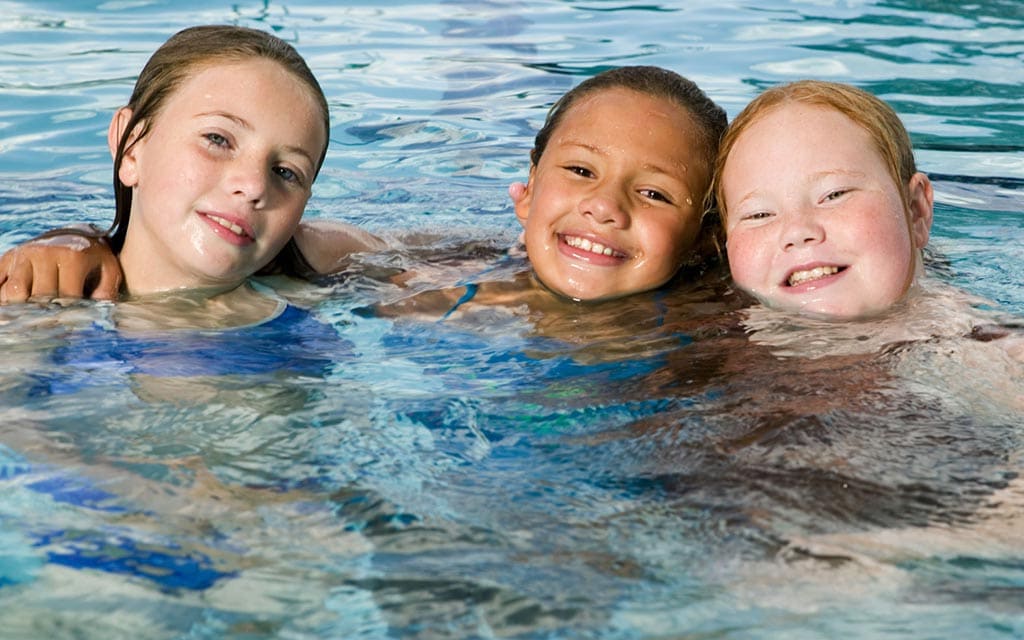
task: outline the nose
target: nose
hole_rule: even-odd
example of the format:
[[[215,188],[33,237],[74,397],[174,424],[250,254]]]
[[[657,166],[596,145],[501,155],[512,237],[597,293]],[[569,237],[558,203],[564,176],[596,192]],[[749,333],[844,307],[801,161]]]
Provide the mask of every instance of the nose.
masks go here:
[[[252,204],[256,208],[262,207],[266,203],[269,175],[269,171],[265,162],[258,158],[238,158],[228,175],[228,188],[234,197],[239,197]]]
[[[591,217],[597,223],[603,225],[610,225],[620,228],[627,227],[629,220],[629,213],[620,198],[608,191],[602,191],[593,193],[582,199],[579,204],[579,211],[582,215]]]
[[[786,224],[782,231],[782,244],[785,250],[796,249],[804,246],[818,244],[824,241],[826,236],[825,229],[816,216],[809,212],[800,211],[788,214]]]

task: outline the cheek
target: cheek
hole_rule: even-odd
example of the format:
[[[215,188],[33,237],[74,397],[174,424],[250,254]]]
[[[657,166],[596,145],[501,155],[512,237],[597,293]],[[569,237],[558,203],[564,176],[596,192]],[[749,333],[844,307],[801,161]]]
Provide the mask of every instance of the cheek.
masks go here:
[[[909,238],[892,237],[888,244],[879,244],[883,249],[876,254],[875,258],[879,271],[879,285],[897,293],[901,295],[905,292],[913,277],[916,262],[914,258],[913,249]]]
[[[544,184],[538,182],[535,187],[532,196],[529,200],[527,209],[528,217],[524,225],[527,230],[534,228],[538,229],[552,222],[557,216],[557,211],[559,211],[557,190],[550,187],[546,188]]]
[[[914,249],[907,223],[903,215],[899,214],[883,220],[871,219],[861,225],[862,229],[868,231],[860,235],[859,242],[871,252],[877,264],[891,272],[894,278],[905,276],[907,270],[911,269],[914,263]]]
[[[543,204],[535,200],[529,217],[525,223],[523,236],[526,250],[531,259],[535,256],[539,256],[553,247],[552,235],[553,230],[551,226],[555,222],[545,217]]]
[[[665,266],[676,268],[681,260],[695,248],[700,226],[699,220],[692,217],[684,218],[667,218],[663,216],[657,216],[643,225],[644,244],[649,255],[672,257],[671,265]]]
[[[754,240],[742,234],[734,233],[728,236],[726,243],[726,254],[731,273],[735,282],[741,286],[747,286],[753,284],[754,274],[766,271],[761,264],[762,260],[760,254],[756,249],[758,245]]]
[[[308,200],[308,195],[290,204],[278,215],[272,217],[268,226],[268,230],[273,236],[274,243],[284,244],[295,232],[304,212],[305,206]]]

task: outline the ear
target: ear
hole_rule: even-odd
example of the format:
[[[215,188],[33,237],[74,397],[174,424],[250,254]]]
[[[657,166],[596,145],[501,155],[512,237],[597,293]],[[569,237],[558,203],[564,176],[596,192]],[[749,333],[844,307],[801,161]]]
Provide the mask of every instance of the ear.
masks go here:
[[[529,215],[532,199],[536,169],[536,165],[531,165],[528,180],[525,187],[517,188],[513,185],[510,189],[510,195],[513,200],[515,215],[521,226],[525,228]]]
[[[924,248],[928,241],[933,220],[934,202],[933,188],[929,178],[923,173],[918,172],[913,175],[908,184],[908,222],[911,238],[915,248],[919,250]]]
[[[128,107],[122,107],[116,111],[108,128],[108,146],[112,157],[116,162],[116,156],[120,142],[132,117],[132,110]],[[118,173],[118,179],[127,187],[135,186],[138,180],[137,166],[133,141],[129,139]]]

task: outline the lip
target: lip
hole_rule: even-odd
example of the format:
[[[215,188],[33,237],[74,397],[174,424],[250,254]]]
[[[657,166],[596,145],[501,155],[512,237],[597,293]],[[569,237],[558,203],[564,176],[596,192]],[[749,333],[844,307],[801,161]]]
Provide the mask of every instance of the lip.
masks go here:
[[[796,293],[815,290],[833,283],[843,277],[850,265],[825,262],[816,262],[797,266],[789,270],[781,281],[779,286],[784,290]],[[791,284],[795,278],[795,283]]]
[[[621,264],[629,258],[629,254],[613,244],[592,234],[573,232],[557,233],[558,246],[559,252],[573,259],[601,266],[616,266]]]
[[[215,234],[228,242],[237,246],[246,246],[255,242],[255,235],[251,226],[247,221],[236,215],[213,212],[207,212],[199,211],[199,215],[209,226]]]

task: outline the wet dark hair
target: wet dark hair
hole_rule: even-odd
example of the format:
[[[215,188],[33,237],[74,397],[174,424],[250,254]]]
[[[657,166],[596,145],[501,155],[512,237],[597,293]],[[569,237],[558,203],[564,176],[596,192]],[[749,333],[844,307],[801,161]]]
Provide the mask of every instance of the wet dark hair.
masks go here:
[[[726,112],[692,81],[670,70],[661,67],[640,65],[620,67],[604,71],[583,81],[563,95],[549,110],[545,122],[537,134],[530,155],[531,165],[537,166],[552,136],[572,108],[583,99],[598,92],[613,89],[625,89],[649,96],[667,99],[679,105],[691,116],[698,137],[696,146],[700,151],[699,157],[693,159],[704,172],[708,183],[704,193],[695,195],[703,196],[702,223],[698,238],[698,246],[705,240],[714,240],[719,235],[719,221],[714,204],[712,185],[713,171],[720,141],[727,127],[728,121]]]
[[[118,143],[114,158],[113,177],[116,207],[114,221],[106,235],[112,249],[116,255],[123,246],[131,212],[132,189],[120,182],[119,173],[123,157],[133,144],[144,137],[166,101],[184,81],[198,70],[218,64],[264,59],[276,62],[308,86],[322,113],[326,136],[325,143],[316,167],[317,174],[326,154],[329,135],[329,108],[322,89],[303,58],[291,45],[280,38],[264,31],[231,25],[206,25],[187,28],[176,33],[154,52],[139,75],[127,107],[131,109],[131,116]]]

